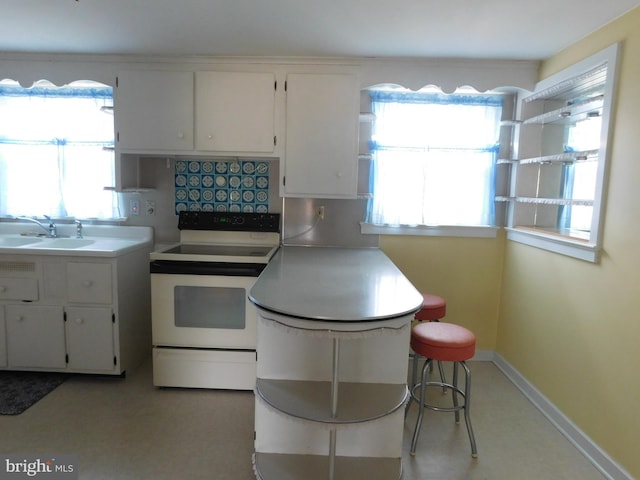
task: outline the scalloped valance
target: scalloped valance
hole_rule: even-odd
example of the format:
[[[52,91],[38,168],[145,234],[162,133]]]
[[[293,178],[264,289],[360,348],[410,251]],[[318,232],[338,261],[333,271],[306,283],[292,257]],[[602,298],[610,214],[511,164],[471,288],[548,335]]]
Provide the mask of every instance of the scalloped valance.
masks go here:
[[[282,72],[305,65],[314,67],[353,67],[359,73],[362,89],[385,84],[393,84],[414,90],[429,86],[435,86],[448,93],[454,92],[457,88],[467,86],[481,92],[492,90],[532,90],[537,80],[538,62],[517,60],[398,58],[354,58],[342,59],[318,57],[297,58],[275,57],[222,58],[214,57],[139,57],[44,54],[0,54],[0,79],[10,78],[19,81],[25,88],[42,79],[46,79],[58,85],[63,85],[78,79],[91,80],[113,86],[118,71],[135,68],[163,69],[193,71],[227,67],[232,70],[241,69],[276,70]]]

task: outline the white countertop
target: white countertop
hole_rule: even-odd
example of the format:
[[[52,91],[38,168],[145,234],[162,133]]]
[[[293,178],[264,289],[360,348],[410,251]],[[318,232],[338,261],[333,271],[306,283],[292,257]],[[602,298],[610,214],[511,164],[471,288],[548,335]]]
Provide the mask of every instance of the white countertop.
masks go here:
[[[83,238],[75,238],[76,234],[75,224],[59,224],[57,229],[60,237],[56,238],[41,237],[42,229],[33,223],[5,222],[0,224],[0,254],[35,255],[79,256],[114,257],[120,256],[130,251],[144,248],[150,251],[153,247],[153,231],[151,227],[98,225],[87,225],[83,227]]]
[[[348,248],[283,246],[276,254],[249,293],[249,299],[260,308],[284,315],[302,319],[347,322],[375,321],[391,319],[414,313],[422,306],[422,296],[405,276],[382,251],[376,248]]]

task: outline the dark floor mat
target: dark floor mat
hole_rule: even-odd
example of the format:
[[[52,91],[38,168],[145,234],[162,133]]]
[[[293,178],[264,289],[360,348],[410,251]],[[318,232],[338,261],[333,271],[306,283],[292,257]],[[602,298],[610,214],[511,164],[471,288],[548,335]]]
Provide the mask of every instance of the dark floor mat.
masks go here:
[[[0,371],[0,415],[17,415],[23,412],[41,399],[60,385],[68,378],[68,375],[63,373],[39,372]]]

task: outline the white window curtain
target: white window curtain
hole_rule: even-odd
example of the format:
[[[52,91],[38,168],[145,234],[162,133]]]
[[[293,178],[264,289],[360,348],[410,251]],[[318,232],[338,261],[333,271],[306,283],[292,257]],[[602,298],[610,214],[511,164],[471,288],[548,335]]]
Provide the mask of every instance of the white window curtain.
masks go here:
[[[436,93],[373,91],[371,95],[375,122],[371,145],[372,158],[372,185],[373,197],[369,204],[367,222],[372,224],[398,226],[433,225],[456,225],[473,226],[494,224],[495,164],[497,158],[502,99],[500,95],[446,94]]]
[[[114,128],[112,111],[113,101],[112,88],[91,82],[75,82],[65,87],[57,87],[47,82],[39,82],[31,88],[24,88],[12,81],[1,81],[0,86],[0,216],[41,216],[110,219],[118,216],[116,193],[103,188],[114,185]]]
[[[597,162],[590,161],[570,163],[563,167],[563,173],[562,194],[564,199],[587,200],[593,200],[595,192],[597,176]],[[602,118],[598,116],[588,118],[569,127],[566,132],[565,151],[581,151],[598,150],[600,143],[600,134],[602,126]],[[564,229],[590,231],[593,213],[593,206],[579,205],[565,205],[560,208],[558,227]]]

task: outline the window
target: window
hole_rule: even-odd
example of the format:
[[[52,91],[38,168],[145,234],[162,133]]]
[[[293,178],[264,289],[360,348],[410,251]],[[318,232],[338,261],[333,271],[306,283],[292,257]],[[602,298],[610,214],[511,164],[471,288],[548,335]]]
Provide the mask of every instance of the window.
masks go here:
[[[539,82],[533,92],[521,92],[517,119],[514,123],[514,149],[511,161],[513,172],[509,195],[503,198],[509,206],[508,223],[508,239],[591,262],[597,262],[602,247],[604,204],[612,131],[610,127],[618,52],[618,46],[614,45]]]
[[[41,216],[109,219],[117,216],[117,195],[105,187],[114,186],[114,127],[112,111],[113,101],[112,88],[92,82],[76,82],[63,87],[57,87],[47,82],[38,82],[31,88],[23,88],[15,81],[3,80],[0,84],[0,216]]]
[[[597,170],[597,163],[592,161],[571,161],[563,165],[562,198],[570,201],[576,199],[586,200],[591,198],[596,188]],[[567,128],[567,138],[565,151],[572,152],[593,151],[598,149],[602,121],[601,115],[596,116],[589,116],[584,120],[579,121]],[[568,203],[560,207],[558,226],[558,231],[590,232],[593,206]]]
[[[372,154],[372,194],[367,215],[367,224],[390,226],[489,226],[495,224],[495,168],[499,146],[498,142],[502,109],[502,96],[494,94],[479,94],[471,92],[448,94],[438,92],[378,91],[370,91],[374,121],[370,150]]]

